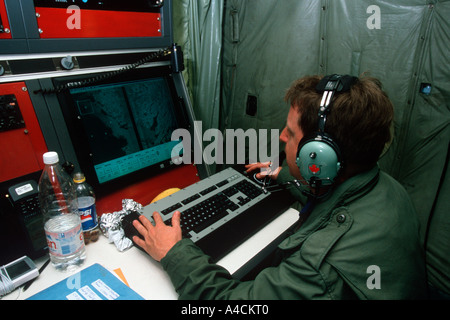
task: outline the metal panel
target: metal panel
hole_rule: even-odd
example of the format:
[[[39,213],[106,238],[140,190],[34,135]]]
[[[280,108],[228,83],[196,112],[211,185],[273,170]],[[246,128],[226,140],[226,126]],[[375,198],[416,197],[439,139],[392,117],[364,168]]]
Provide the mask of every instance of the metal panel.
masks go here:
[[[0,33],[0,54],[18,54],[101,50],[136,49],[169,47],[173,43],[172,26],[172,4],[171,0],[165,0],[159,11],[145,12],[131,12],[104,10],[81,10],[82,28],[69,30],[66,25],[72,23],[71,16],[74,12],[63,8],[52,8],[46,7],[36,11],[33,0],[1,0],[0,2],[6,9],[0,9],[2,20],[7,11],[11,33]],[[83,21],[88,24],[83,28]],[[68,7],[67,3],[61,5]],[[135,24],[131,21],[139,21]]]
[[[99,38],[122,37],[160,37],[162,34],[161,28],[160,13],[148,12],[129,12],[115,11],[93,10],[79,10],[72,13],[70,9],[35,7],[40,37],[41,39],[50,38]]]
[[[4,2],[4,0],[0,0],[0,39],[11,39],[12,37],[11,33],[11,29],[8,16]]]
[[[0,150],[2,150],[2,155],[0,159],[0,182],[12,179],[16,177],[32,173],[43,169],[44,165],[42,160],[42,156],[47,150],[45,142],[30,99],[28,94],[28,90],[24,82],[19,82],[15,83],[1,84],[0,89],[1,95],[14,95],[17,102],[13,103],[15,108],[19,108],[23,118],[24,123],[24,127],[8,130],[0,133]],[[6,114],[5,117],[10,117]]]

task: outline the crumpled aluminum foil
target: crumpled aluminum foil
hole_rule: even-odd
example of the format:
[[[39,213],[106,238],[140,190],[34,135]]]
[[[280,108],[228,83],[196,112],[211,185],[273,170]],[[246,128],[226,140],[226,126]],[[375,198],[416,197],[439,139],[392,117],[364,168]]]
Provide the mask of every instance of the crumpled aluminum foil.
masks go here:
[[[122,228],[122,224],[121,222],[123,217],[129,214],[130,211],[142,212],[142,205],[138,203],[131,199],[122,199],[122,210],[111,213],[106,213],[102,215],[99,220],[99,225],[100,229],[104,235],[108,238],[109,243],[114,243],[117,249],[122,252],[128,249],[133,246],[132,241],[126,237]]]

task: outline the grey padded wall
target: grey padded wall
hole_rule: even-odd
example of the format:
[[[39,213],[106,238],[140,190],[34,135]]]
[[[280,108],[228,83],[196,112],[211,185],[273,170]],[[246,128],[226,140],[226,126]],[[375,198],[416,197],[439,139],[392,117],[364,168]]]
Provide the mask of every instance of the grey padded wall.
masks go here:
[[[282,128],[285,122],[288,108],[283,101],[284,92],[289,86],[292,81],[305,74],[315,74],[320,72],[319,63],[319,45],[321,9],[317,1],[228,1],[224,19],[223,74],[223,88],[222,125],[227,128]],[[258,102],[256,116],[250,116],[246,114],[246,102],[249,95],[256,96]]]
[[[224,18],[223,67],[221,121],[222,129],[231,128],[283,128],[289,107],[283,101],[284,92],[293,80],[306,75],[317,74],[344,73],[358,75],[365,73],[380,79],[395,107],[394,139],[388,151],[380,160],[381,167],[403,184],[411,196],[419,215],[424,243],[426,239],[430,279],[433,285],[442,291],[450,293],[450,199],[447,168],[450,133],[450,1],[415,0],[379,1],[355,0],[311,0],[307,1],[291,0],[227,0]],[[248,95],[257,96],[257,110],[255,115],[246,114]],[[422,83],[431,83],[431,93],[427,95],[419,92]]]

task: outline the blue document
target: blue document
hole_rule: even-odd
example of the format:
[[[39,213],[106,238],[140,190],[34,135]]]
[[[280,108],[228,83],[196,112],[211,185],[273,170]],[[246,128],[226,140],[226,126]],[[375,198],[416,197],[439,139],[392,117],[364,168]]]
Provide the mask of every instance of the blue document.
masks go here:
[[[109,271],[99,264],[95,264],[83,270],[28,298],[27,300],[144,300],[141,296],[131,289]]]

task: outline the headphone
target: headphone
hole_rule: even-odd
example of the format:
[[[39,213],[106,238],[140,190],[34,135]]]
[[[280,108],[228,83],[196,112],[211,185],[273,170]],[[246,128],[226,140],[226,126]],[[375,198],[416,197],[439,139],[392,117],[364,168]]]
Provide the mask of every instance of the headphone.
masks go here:
[[[297,150],[296,162],[302,176],[311,187],[316,188],[333,184],[338,174],[343,169],[343,162],[340,148],[330,135],[325,132],[326,119],[332,105],[334,94],[349,91],[351,87],[359,78],[348,75],[342,75],[332,74],[321,79],[316,87],[317,93],[323,93],[318,114],[318,131],[313,133],[311,136],[305,137],[300,141]]]

